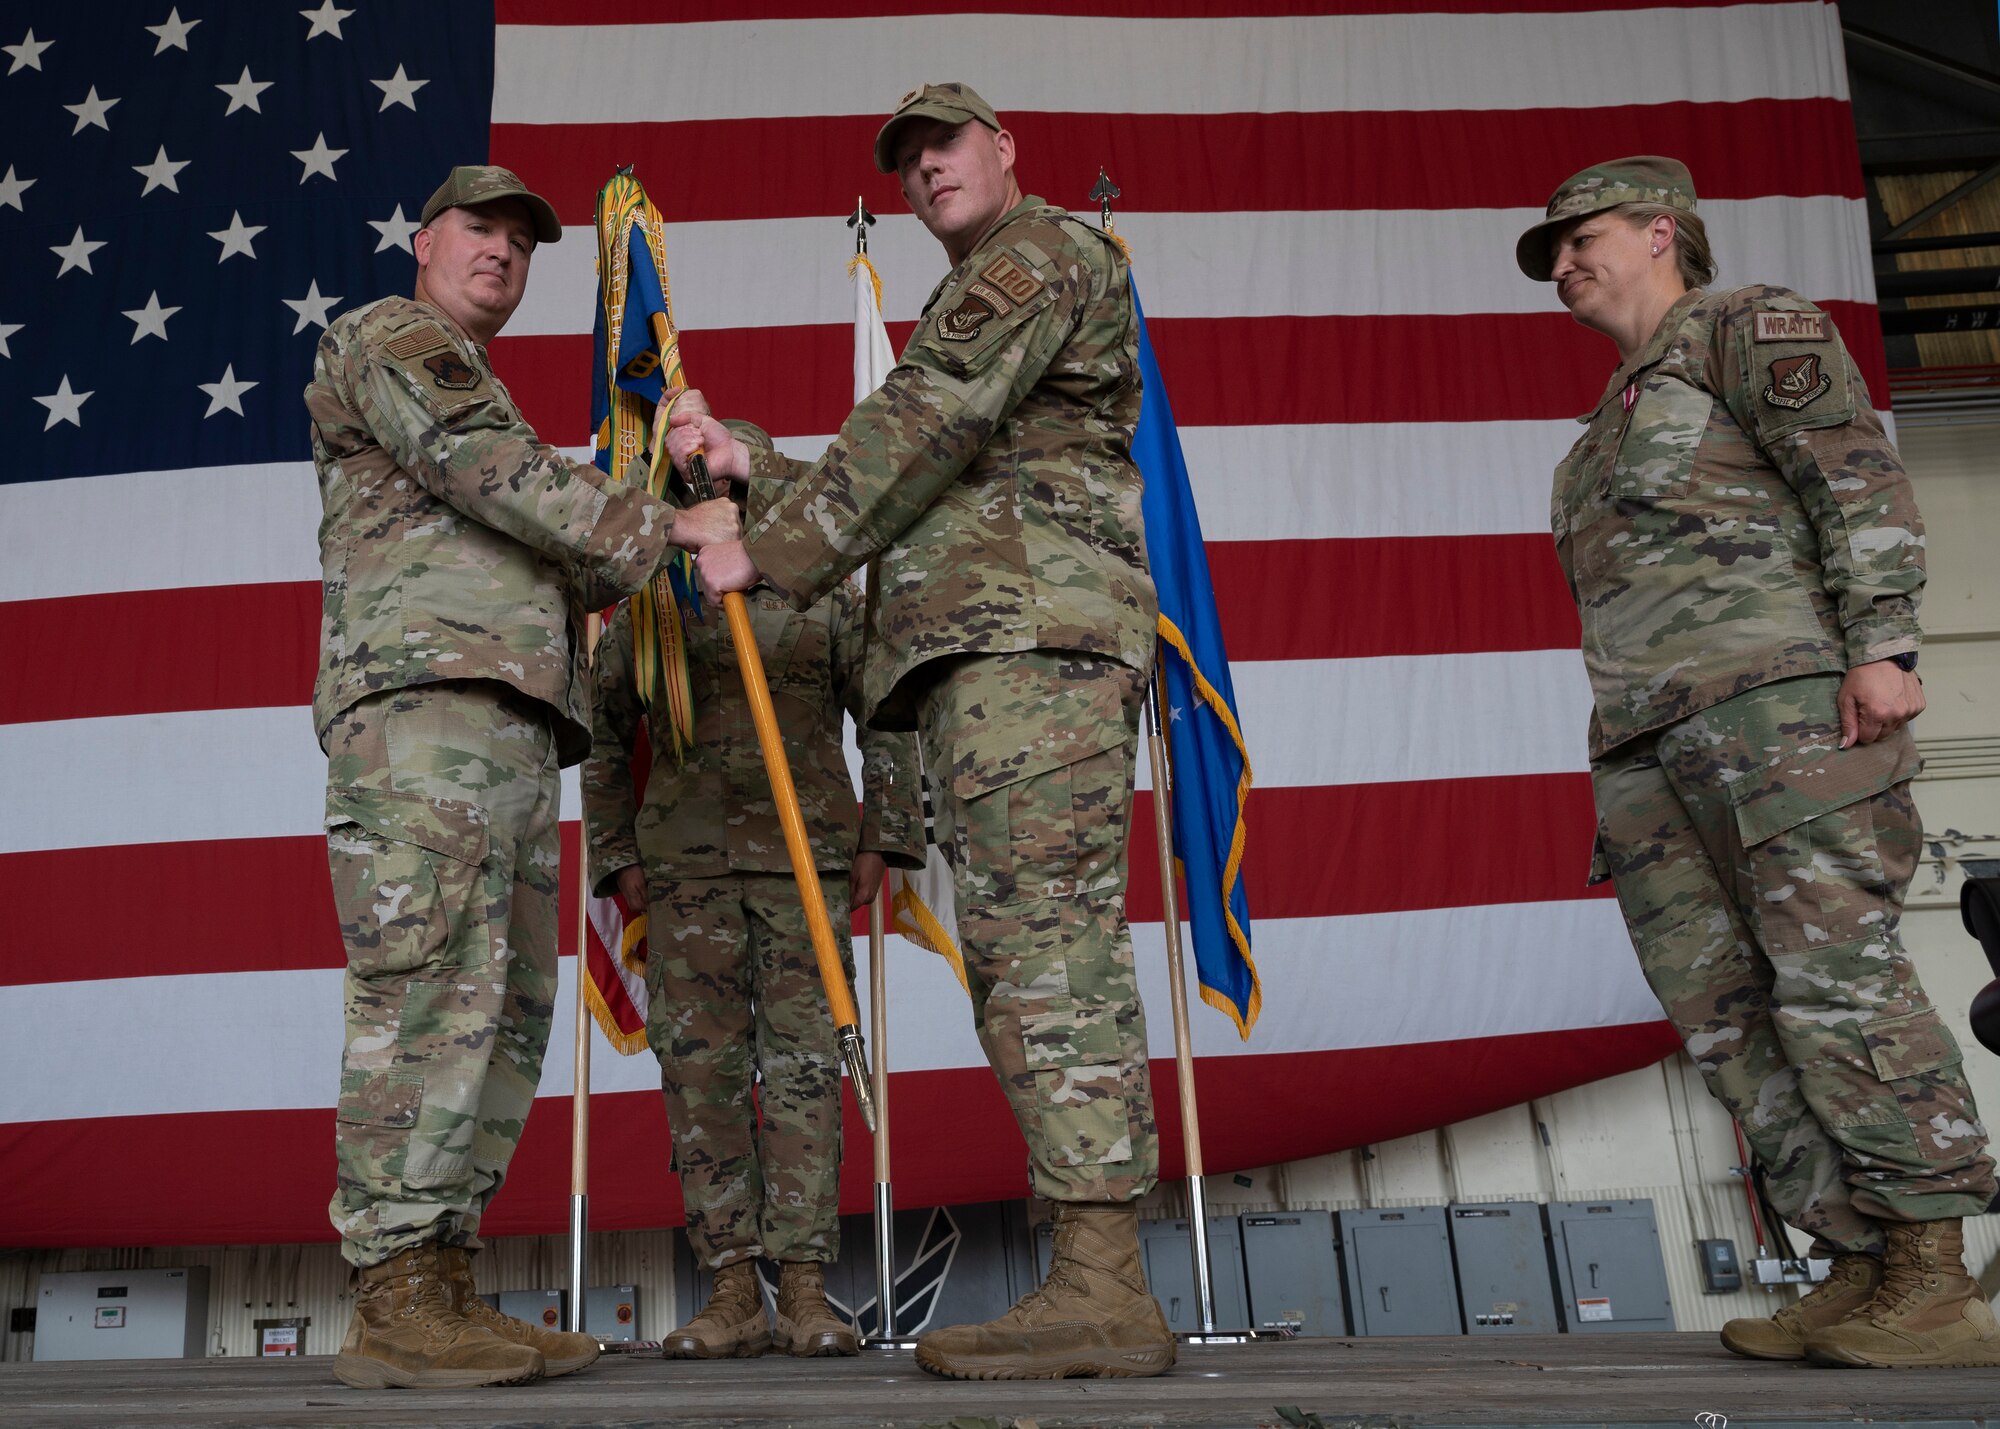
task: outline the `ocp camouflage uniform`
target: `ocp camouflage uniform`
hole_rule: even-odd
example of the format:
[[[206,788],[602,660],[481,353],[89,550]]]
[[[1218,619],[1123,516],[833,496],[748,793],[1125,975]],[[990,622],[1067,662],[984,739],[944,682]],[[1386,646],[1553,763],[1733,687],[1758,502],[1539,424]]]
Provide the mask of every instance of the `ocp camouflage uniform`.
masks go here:
[[[1124,897],[1124,852],[1139,701],[1152,657],[1157,605],[1143,550],[1139,474],[1128,451],[1141,400],[1136,323],[1123,257],[1106,236],[1034,197],[1007,211],[933,293],[901,361],[876,393],[860,403],[817,465],[752,452],[754,474],[797,478],[796,488],[745,534],[757,569],[802,609],[865,561],[881,557],[871,605],[865,705],[876,728],[920,730],[937,785],[940,837],[955,861],[960,935],[982,1040],[1028,1143],[1034,1191],[1060,1201],[1130,1201],[1157,1178],[1156,1135]]]
[[[1924,539],[1911,488],[1830,318],[1793,292],[1762,286],[1688,293],[1670,308],[1647,347],[1613,376],[1584,433],[1556,474],[1551,524],[1577,605],[1594,700],[1589,739],[1599,817],[1599,874],[1611,875],[1645,973],[1714,1092],[1740,1122],[1764,1166],[1776,1207],[1828,1250],[1881,1251],[1881,1221],[1931,1221],[1981,1213],[1996,1187],[1955,1041],[1926,999],[1897,933],[1904,893],[1920,853],[1920,827],[1908,786],[1921,764],[1908,729],[1843,750],[1835,699],[1846,668],[1917,649]]]
[[[605,894],[624,867],[641,866],[648,884],[648,1042],[658,1057],[690,1238],[710,1269],[764,1253],[780,1261],[835,1260],[841,1137],[841,1058],[728,625],[713,606],[703,622],[686,622],[695,741],[676,768],[663,703],[642,707],[634,685],[631,605],[620,608],[598,649],[594,746],[582,774],[594,883]],[[842,961],[851,979],[847,877],[858,852],[878,852],[893,866],[920,868],[924,857],[923,813],[913,737],[860,729],[864,793],[860,816],[841,742],[843,710],[860,717],[864,634],[860,593],[846,581],[802,615],[766,591],[746,598]],[[642,798],[637,797],[629,758],[643,729],[653,755]]]
[[[322,336],[306,397],[324,513],[319,533],[324,580],[321,664],[314,696],[315,725],[330,762],[325,824],[335,904],[348,952],[345,1047],[336,1131],[339,1181],[329,1210],[349,1262],[368,1267],[425,1241],[476,1247],[480,1216],[501,1183],[532,1103],[550,1026],[556,969],[557,767],[580,760],[590,740],[576,650],[584,610],[613,601],[646,581],[666,551],[672,512],[642,491],[603,487],[601,475],[540,444],[491,370],[485,353],[434,307],[393,297],[339,316]]]

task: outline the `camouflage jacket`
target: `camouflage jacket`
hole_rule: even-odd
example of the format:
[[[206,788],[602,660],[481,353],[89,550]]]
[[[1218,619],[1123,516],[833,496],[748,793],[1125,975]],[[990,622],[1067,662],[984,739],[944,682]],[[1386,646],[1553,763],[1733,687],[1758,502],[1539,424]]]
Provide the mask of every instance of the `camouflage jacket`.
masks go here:
[[[810,606],[861,564],[880,556],[880,599],[872,599],[865,708],[877,728],[914,729],[921,683],[911,673],[943,655],[1053,649],[1089,652],[1146,669],[1153,655],[1157,602],[1143,546],[1140,475],[1129,454],[1141,396],[1135,316],[1124,259],[1112,241],[1065,212],[1031,197],[1005,214],[933,293],[908,347],[879,390],[856,407],[818,464],[753,451],[753,473],[797,477],[797,486],[745,534],[757,568],[800,609]]]
[[[602,892],[621,868],[640,863],[652,878],[704,878],[735,872],[788,872],[791,867],[727,622],[718,608],[706,606],[704,622],[687,622],[689,672],[695,715],[694,744],[677,770],[664,731],[664,709],[644,710],[635,692],[630,603],[620,607],[599,646],[594,669],[594,744],[582,777],[594,885]],[[922,868],[925,855],[922,799],[914,736],[859,729],[864,801],[859,815],[842,740],[843,711],[860,715],[864,633],[861,593],[846,581],[802,615],[767,590],[746,598],[817,868],[846,874],[857,851],[881,852],[893,867]],[[630,756],[642,727],[654,757],[638,797]]]
[[[341,315],[323,332],[306,398],[324,514],[319,530],[323,580],[321,657],[313,713],[323,747],[332,721],[356,700],[375,692],[442,680],[488,679],[502,682],[552,707],[562,763],[578,762],[589,745],[586,693],[576,654],[585,609],[609,604],[645,582],[667,551],[672,511],[642,491],[610,484],[595,467],[573,463],[537,439],[488,365],[487,355],[439,311],[409,298],[390,298]]]
[[[1581,438],[1555,473],[1551,516],[1559,557],[1581,615],[1583,651],[1594,694],[1589,746],[1593,758],[1635,735],[1664,726],[1749,688],[1800,674],[1844,669],[1918,648],[1917,609],[1925,576],[1923,530],[1910,485],[1829,316],[1787,289],[1757,285],[1724,292],[1691,291],[1671,307],[1645,349],[1613,375]]]

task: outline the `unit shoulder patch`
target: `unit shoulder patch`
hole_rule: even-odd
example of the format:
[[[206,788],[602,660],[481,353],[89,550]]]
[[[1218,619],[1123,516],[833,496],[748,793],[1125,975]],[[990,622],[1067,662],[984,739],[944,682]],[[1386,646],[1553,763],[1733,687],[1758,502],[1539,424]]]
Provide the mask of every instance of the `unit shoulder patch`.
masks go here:
[[[434,384],[442,389],[458,391],[471,391],[479,385],[480,375],[476,369],[467,364],[453,351],[445,350],[424,358],[422,365],[432,376]]]
[[[997,288],[982,279],[976,279],[966,285],[965,292],[980,298],[993,307],[997,315],[1004,316],[1013,310],[1014,304]]]
[[[1832,377],[1823,372],[1821,353],[1805,353],[1775,359],[1769,366],[1771,381],[1763,390],[1763,399],[1771,405],[1795,411],[1800,410],[1826,393],[1833,385]]]
[[[1793,343],[1827,341],[1832,336],[1824,313],[1760,309],[1754,313],[1754,341],[1758,343],[1779,342]]]
[[[968,291],[955,307],[941,312],[937,320],[937,330],[940,338],[952,342],[967,342],[976,337],[987,323],[999,315],[995,307],[975,292]]]
[[[1024,304],[1041,291],[1044,285],[1042,280],[1010,254],[1002,253],[979,272],[979,278],[995,286],[1015,304]]]

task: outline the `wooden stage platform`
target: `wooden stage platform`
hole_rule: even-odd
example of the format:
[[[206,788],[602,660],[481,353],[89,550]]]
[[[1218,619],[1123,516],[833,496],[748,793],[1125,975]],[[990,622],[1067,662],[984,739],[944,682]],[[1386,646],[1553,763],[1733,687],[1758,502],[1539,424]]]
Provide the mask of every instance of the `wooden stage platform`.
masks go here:
[[[857,1359],[800,1361],[779,1357],[705,1364],[611,1355],[580,1376],[518,1388],[463,1392],[351,1391],[332,1381],[327,1357],[0,1365],[0,1426],[32,1426],[573,1425],[886,1426],[909,1429],[967,1421],[1067,1429],[1091,1426],[1350,1426],[1642,1424],[1704,1429],[1747,1424],[1942,1424],[2000,1426],[2000,1369],[1906,1372],[1844,1371],[1736,1360],[1708,1333],[1513,1338],[1329,1339],[1185,1348],[1173,1374],[1154,1380],[965,1384],[936,1379],[917,1369],[908,1353],[872,1352]]]

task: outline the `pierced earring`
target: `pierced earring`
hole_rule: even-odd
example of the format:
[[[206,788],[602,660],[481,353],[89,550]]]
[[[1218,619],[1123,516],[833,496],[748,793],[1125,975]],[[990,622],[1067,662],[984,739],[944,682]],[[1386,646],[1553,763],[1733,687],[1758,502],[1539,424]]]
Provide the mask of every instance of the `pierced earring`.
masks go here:
[[[1658,256],[1661,250],[1656,246],[1651,249],[1652,256]]]

